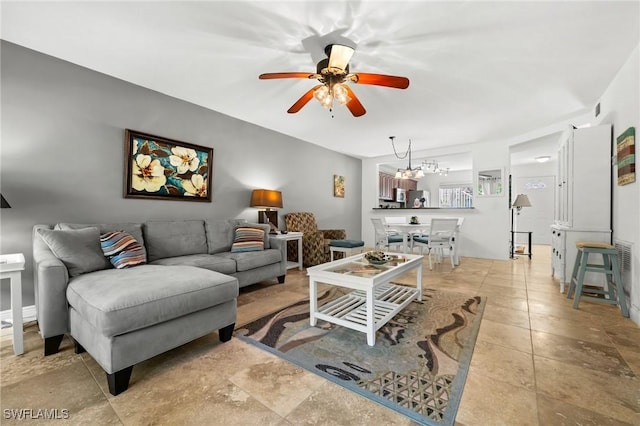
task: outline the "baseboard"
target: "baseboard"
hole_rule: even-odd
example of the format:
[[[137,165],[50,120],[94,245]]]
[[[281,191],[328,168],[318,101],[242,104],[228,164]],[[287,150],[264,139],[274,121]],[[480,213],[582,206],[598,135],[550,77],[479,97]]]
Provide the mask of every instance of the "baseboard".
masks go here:
[[[36,320],[36,310],[35,305],[31,305],[23,307],[23,323]],[[0,311],[0,321],[5,322],[12,323],[12,319],[11,310],[6,310],[4,311]]]

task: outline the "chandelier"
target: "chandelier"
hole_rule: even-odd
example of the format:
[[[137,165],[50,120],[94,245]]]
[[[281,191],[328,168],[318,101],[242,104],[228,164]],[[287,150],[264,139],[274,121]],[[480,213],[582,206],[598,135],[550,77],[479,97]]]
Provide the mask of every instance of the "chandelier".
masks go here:
[[[449,171],[449,168],[440,168],[437,161],[433,160],[426,160],[422,162],[421,166],[424,172],[436,174],[438,174],[442,176],[447,176]]]
[[[409,143],[407,151],[403,155],[399,155],[395,147],[394,140],[396,136],[389,136],[391,141],[395,156],[399,159],[404,159],[408,157],[408,165],[406,169],[398,168],[395,177],[403,179],[414,178],[420,178],[424,177],[424,173],[421,166],[415,167],[417,168],[412,168],[411,163],[411,141],[409,138]]]

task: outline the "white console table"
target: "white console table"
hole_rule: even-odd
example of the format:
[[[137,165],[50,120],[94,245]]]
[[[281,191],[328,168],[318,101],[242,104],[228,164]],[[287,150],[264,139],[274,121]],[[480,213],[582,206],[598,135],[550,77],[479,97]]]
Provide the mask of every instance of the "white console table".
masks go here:
[[[23,345],[23,327],[21,275],[25,262],[24,256],[21,252],[16,254],[0,255],[0,279],[10,279],[11,304],[14,354],[19,355],[24,352]]]

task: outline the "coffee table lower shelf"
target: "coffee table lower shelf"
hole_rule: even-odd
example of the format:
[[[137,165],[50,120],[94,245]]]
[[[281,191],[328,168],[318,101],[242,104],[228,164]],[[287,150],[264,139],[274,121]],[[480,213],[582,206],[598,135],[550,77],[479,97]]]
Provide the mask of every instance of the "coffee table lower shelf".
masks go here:
[[[367,321],[368,309],[366,291],[356,290],[320,307],[314,316],[316,318],[368,334],[370,329]],[[391,284],[384,284],[375,288],[374,293],[373,328],[374,333],[410,303],[419,297],[419,291],[414,287],[408,287]]]

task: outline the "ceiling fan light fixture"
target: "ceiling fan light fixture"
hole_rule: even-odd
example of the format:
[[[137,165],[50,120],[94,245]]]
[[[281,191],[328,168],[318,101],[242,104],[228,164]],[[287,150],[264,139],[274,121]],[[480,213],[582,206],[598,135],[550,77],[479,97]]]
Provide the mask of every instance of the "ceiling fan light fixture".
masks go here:
[[[351,58],[354,53],[354,49],[350,47],[343,45],[338,44],[334,44],[327,47],[329,59],[328,66],[329,70],[339,70],[344,72]]]
[[[323,85],[319,87],[314,91],[314,98],[320,102],[321,103],[324,101],[329,94],[329,90],[327,86]]]
[[[318,80],[321,84],[310,89],[301,96],[286,112],[291,113],[298,113],[314,96],[325,108],[332,109],[334,99],[340,104],[345,106],[354,117],[359,117],[365,114],[366,110],[350,86],[342,83],[348,82],[401,89],[406,89],[409,84],[408,78],[396,76],[371,73],[349,73],[349,63],[355,51],[352,47],[340,44],[330,44],[325,47],[325,52],[328,57],[319,61],[316,68],[317,72],[313,74],[304,72],[287,72],[265,73],[259,75],[259,79],[267,80],[272,79],[295,78],[313,79]]]
[[[350,99],[348,95],[347,89],[341,84],[337,83],[338,84],[334,84],[332,92],[335,100],[342,105],[346,104]]]

